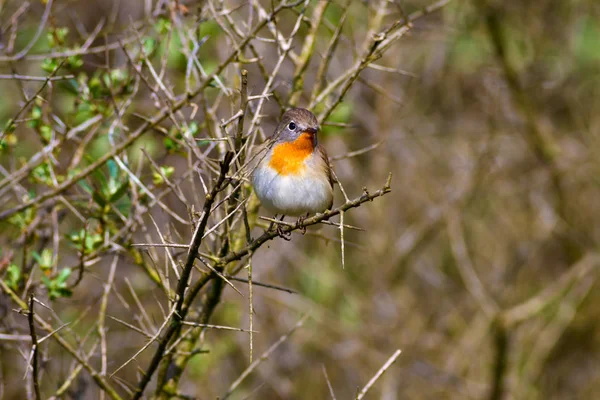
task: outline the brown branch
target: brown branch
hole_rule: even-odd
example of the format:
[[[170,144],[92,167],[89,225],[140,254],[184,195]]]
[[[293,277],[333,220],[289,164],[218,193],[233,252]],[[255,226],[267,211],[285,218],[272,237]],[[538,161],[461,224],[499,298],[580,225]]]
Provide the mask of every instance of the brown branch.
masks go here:
[[[293,226],[282,226],[280,230],[281,234],[287,234],[330,219],[330,218],[350,209],[358,207],[363,203],[371,201],[376,198],[385,195],[391,191],[391,172],[384,186],[375,192],[371,193],[365,190],[362,196],[345,203],[338,207],[332,210],[328,210],[323,213],[320,213],[312,217],[298,222]],[[225,265],[241,259],[267,242],[281,235],[276,231],[267,231],[244,248],[238,252],[232,251],[226,256],[220,259],[219,263]]]
[[[489,397],[490,400],[500,400],[503,398],[504,388],[504,382],[507,368],[508,350],[508,331],[501,321],[497,320],[493,325],[493,334],[495,358],[492,368],[492,385]]]
[[[304,39],[304,44],[297,61],[292,84],[292,91],[290,95],[289,102],[290,106],[296,106],[301,96],[305,77],[305,73],[313,54],[317,36],[317,33],[326,10],[330,2],[328,1],[317,2],[311,17],[311,29]]]
[[[161,122],[173,113],[186,105],[195,97],[206,89],[212,82],[235,58],[238,53],[256,36],[258,32],[280,12],[285,9],[293,7],[300,3],[300,1],[289,3],[282,3],[275,8],[269,16],[258,23],[251,33],[241,42],[211,74],[209,74],[200,86],[191,92],[179,97],[179,99],[171,105],[164,107],[150,119],[144,121],[142,125],[132,133],[121,143],[115,146],[111,151],[106,153],[97,160],[69,179],[60,184],[53,189],[34,198],[18,206],[0,213],[0,221],[5,220],[11,216],[34,206],[39,206],[44,202],[64,192],[81,180],[87,177],[109,160],[129,147],[140,137],[145,133],[154,128]]]
[[[53,329],[51,325],[38,315],[33,314],[36,322],[46,331],[49,332],[51,337],[67,352],[76,359],[78,363],[86,369],[99,387],[103,390],[114,400],[120,400],[121,398],[118,394],[98,372],[88,363],[86,359],[81,356],[78,351],[73,348],[62,336],[58,335],[58,330]],[[3,279],[0,279],[0,289],[10,297],[14,303],[22,309],[29,309],[28,305],[11,289]]]
[[[29,300],[28,321],[32,345],[32,377],[34,390],[37,400],[41,399],[38,376],[38,342],[35,328],[34,319],[34,295],[30,293]]]
[[[195,232],[191,243],[183,270],[176,289],[176,299],[175,312],[172,314],[171,321],[163,337],[159,340],[157,349],[142,379],[138,385],[132,398],[139,399],[142,395],[146,386],[150,381],[159,364],[163,357],[165,349],[172,338],[180,331],[181,323],[185,317],[187,309],[183,309],[185,294],[193,266],[211,213],[211,209],[218,193],[227,186],[226,176],[228,172],[233,156],[233,152],[227,152],[221,164],[221,171],[217,180],[210,193],[206,194],[203,210],[202,218]]]
[[[252,285],[276,290],[285,292],[291,294],[296,294],[298,293],[294,290],[280,286],[256,281],[252,278]],[[233,276],[226,276],[228,279],[241,282],[247,283],[250,281],[247,279],[241,278]]]
[[[241,84],[240,93],[241,97],[240,104],[240,109],[241,113],[238,118],[237,131],[235,139],[235,149],[236,153],[239,152],[242,147],[243,141],[244,119],[245,119],[248,103],[248,71],[244,69],[240,72],[241,78]]]

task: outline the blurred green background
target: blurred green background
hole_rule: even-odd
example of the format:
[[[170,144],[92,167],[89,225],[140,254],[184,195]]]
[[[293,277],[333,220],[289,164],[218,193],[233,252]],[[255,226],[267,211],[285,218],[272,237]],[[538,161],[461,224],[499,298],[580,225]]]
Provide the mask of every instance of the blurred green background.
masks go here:
[[[403,353],[366,397],[390,399],[493,399],[494,368],[503,361],[504,399],[596,399],[600,390],[600,344],[597,248],[600,238],[600,159],[600,4],[595,0],[482,1],[451,1],[440,10],[417,20],[410,32],[381,56],[376,67],[365,69],[330,119],[347,127],[324,126],[320,139],[335,160],[333,166],[350,199],[381,187],[392,171],[392,193],[345,214],[345,223],[365,228],[366,232],[345,230],[345,266],[342,270],[339,230],[330,225],[263,246],[253,258],[253,279],[294,289],[295,294],[254,287],[254,357],[260,355],[307,312],[311,318],[246,380],[234,398],[287,399],[329,399],[325,370],[338,399],[353,398],[397,348]],[[100,21],[115,26],[97,41],[113,42],[130,26],[145,22],[148,1],[54,1],[53,15],[30,54],[44,54],[57,46],[50,39],[62,27],[68,27],[65,43],[81,43]],[[202,344],[210,352],[193,357],[179,390],[199,399],[220,397],[248,365],[249,336],[245,333],[208,330]],[[355,61],[378,1],[332,1],[324,15],[331,29],[348,9],[341,42],[332,58],[328,82],[343,73]],[[110,266],[110,256],[93,265],[71,297],[52,302],[63,323],[82,318],[73,330],[84,335],[96,317],[87,310],[97,303]],[[93,116],[106,100],[85,102],[68,79],[52,85],[52,93],[44,96],[54,113],[72,127]],[[133,287],[154,322],[163,320],[155,298],[161,294],[135,262],[126,256],[118,267],[116,290],[133,305],[128,286]],[[85,74],[88,87],[109,75],[114,85],[127,94],[127,59],[117,51],[108,59],[101,53],[67,61],[74,70]],[[7,138],[16,142],[3,147],[0,163],[7,172],[15,170],[44,145],[41,127],[23,123]],[[27,347],[0,341],[0,366],[3,398],[23,398],[24,369]],[[187,61],[174,34],[169,40],[147,39],[143,45],[159,59],[168,50],[166,73],[173,92],[184,93]],[[143,146],[161,166],[173,167],[173,177],[181,176],[189,166],[158,133],[150,133],[127,152],[135,166]],[[115,369],[145,343],[145,338],[109,319],[109,372]],[[227,36],[214,21],[201,21],[200,35],[206,38],[198,57],[209,73],[231,49]],[[227,288],[211,322],[248,328],[248,299]],[[8,121],[21,108],[20,91],[35,92],[41,83],[1,79],[0,121]],[[15,49],[22,49],[36,33],[45,4],[33,0],[19,26]],[[542,293],[543,306],[529,317],[498,331],[495,318]],[[60,385],[72,360],[51,343],[44,351],[49,366],[43,380]],[[11,311],[15,307],[5,295],[0,295],[0,331],[27,333],[25,318]],[[0,63],[0,74],[46,75],[43,58]],[[0,244],[18,265],[22,248],[18,226],[3,223]],[[332,32],[321,28],[305,85],[308,94]],[[430,4],[426,1],[389,1],[385,24]],[[286,61],[275,79],[275,91],[285,100],[289,93],[294,66]],[[273,43],[259,40],[255,46],[269,72],[278,60]],[[261,93],[265,82],[255,63],[247,64],[250,95]],[[271,133],[280,112],[276,100],[270,99],[263,110],[265,132]],[[114,296],[108,307],[109,315],[126,319],[138,313]],[[91,161],[106,152],[111,145],[105,132],[88,146]],[[59,265],[77,264],[77,253],[62,235]],[[0,0],[0,26],[5,26],[22,2]],[[240,22],[248,20],[246,1],[225,1],[225,5]],[[131,111],[152,116],[153,98],[139,94]],[[239,64],[234,63],[221,75],[227,87],[238,87]],[[82,374],[78,398],[98,398],[92,381]],[[196,10],[209,2],[182,2],[191,13],[181,17],[184,24],[197,23]],[[275,21],[283,33],[290,33],[296,16],[290,10]],[[226,121],[235,111],[234,101],[223,101],[217,114]],[[207,136],[200,112],[188,127],[202,137]],[[147,27],[159,38],[169,19],[158,19]],[[84,227],[68,219],[61,235],[74,234]],[[42,178],[25,181],[27,189],[42,193]],[[129,365],[120,378],[136,382],[136,365]],[[299,52],[308,28],[302,26],[292,48]],[[59,161],[64,166],[73,155],[70,147],[61,151]],[[164,200],[184,217],[185,209],[172,197]],[[183,244],[192,236],[189,228],[179,226]],[[220,95],[217,88],[207,90],[208,103]],[[343,155],[375,145],[373,149],[350,158]],[[2,42],[6,51],[11,30],[2,31]],[[166,225],[169,217],[155,209],[159,223]],[[151,355],[144,353],[138,360],[143,369]],[[337,189],[335,205],[343,203],[343,194]],[[10,279],[6,268],[0,269],[3,279]],[[128,115],[132,128],[140,122]],[[37,118],[30,109],[23,118]],[[157,264],[166,263],[161,252]],[[246,295],[244,284],[236,285]]]

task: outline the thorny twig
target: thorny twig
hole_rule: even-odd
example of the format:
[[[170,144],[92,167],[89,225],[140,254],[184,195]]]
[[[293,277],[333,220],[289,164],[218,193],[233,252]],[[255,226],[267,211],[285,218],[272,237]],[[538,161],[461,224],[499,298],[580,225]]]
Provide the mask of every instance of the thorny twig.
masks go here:
[[[132,35],[119,35],[115,41],[91,48],[98,37],[110,35],[119,9],[115,7],[108,19],[100,22],[79,49],[58,48],[44,54],[29,54],[48,24],[55,28],[53,1],[48,1],[34,37],[19,54],[0,56],[0,62],[57,60],[58,67],[45,78],[16,73],[0,77],[20,81],[44,82],[31,97],[25,95],[26,101],[13,122],[16,128],[28,119],[18,119],[35,104],[42,103],[43,119],[52,130],[52,137],[25,162],[10,166],[0,184],[0,196],[6,198],[15,192],[17,205],[9,203],[0,213],[0,222],[27,215],[29,211],[41,210],[27,229],[45,229],[46,214],[53,217],[54,253],[63,249],[57,245],[63,214],[73,214],[84,227],[78,264],[63,271],[76,270],[65,290],[80,289],[91,266],[101,265],[108,255],[113,259],[97,302],[98,318],[87,334],[80,336],[69,328],[69,340],[59,333],[66,324],[57,329],[34,313],[32,302],[29,306],[30,334],[33,345],[33,381],[39,399],[37,352],[39,344],[48,337],[57,342],[74,361],[67,377],[56,393],[57,398],[71,390],[81,372],[87,371],[101,391],[100,397],[121,398],[120,390],[136,399],[141,397],[158,370],[158,377],[157,398],[181,395],[177,388],[178,380],[189,357],[202,351],[193,348],[204,329],[230,329],[208,322],[225,286],[231,279],[247,283],[250,291],[249,316],[250,329],[240,329],[250,334],[250,367],[232,386],[232,390],[288,336],[286,335],[259,359],[253,360],[253,287],[265,287],[294,294],[290,289],[254,281],[251,258],[254,252],[278,235],[268,231],[255,238],[251,235],[258,213],[256,199],[249,193],[247,180],[252,161],[245,156],[254,152],[257,138],[263,135],[262,110],[273,95],[281,111],[310,97],[312,103],[328,99],[320,119],[324,120],[340,103],[361,72],[408,29],[400,20],[382,32],[386,5],[378,10],[370,30],[384,35],[375,37],[380,49],[368,48],[372,35],[368,35],[360,65],[328,85],[331,63],[338,45],[347,39],[342,29],[349,9],[345,8],[340,23],[333,27],[326,14],[330,2],[319,2],[314,8],[308,0],[282,2],[268,9],[253,1],[249,3],[250,13],[258,13],[256,22],[247,26],[235,25],[236,11],[210,1],[211,13],[234,45],[208,74],[197,53],[207,40],[183,23],[183,6],[176,2],[163,10],[160,1],[155,10],[147,9],[148,21],[131,23]],[[108,377],[107,369],[111,363],[110,330],[106,319],[110,298],[114,297],[127,309],[132,309],[117,289],[121,262],[129,254],[171,303],[167,307],[157,301],[163,318],[157,324],[127,276],[123,277],[140,318],[134,324],[109,316],[110,320],[144,336],[149,341]],[[79,97],[85,97],[83,81],[68,67],[67,58],[103,54],[110,78],[101,82],[110,109],[79,122],[54,113],[50,107],[53,89],[66,80],[77,80]],[[147,28],[156,23],[158,17],[170,23],[166,28],[167,43],[172,33],[179,36],[187,62],[185,93],[179,95],[166,72],[170,46],[160,55],[160,69],[147,46]],[[131,150],[143,135],[154,131],[185,149],[189,170],[179,180],[169,176],[150,149],[137,165]],[[294,224],[282,224],[282,232],[291,233],[319,223],[337,226],[342,233],[342,259],[345,264],[344,228],[359,229],[344,223],[347,211],[389,193],[391,176],[382,188],[350,200],[342,187],[345,201],[338,207]],[[128,214],[115,201],[91,208],[99,189],[94,180],[103,168],[110,170],[112,180],[114,163],[130,183],[123,187],[132,206]],[[169,243],[183,242],[181,233],[170,224],[164,229],[160,219],[148,212],[155,207],[183,225],[191,223],[167,205],[168,194],[177,197],[192,219],[197,215],[191,204],[197,204],[204,194],[204,203],[189,245],[177,246]],[[257,64],[265,83],[254,96],[257,82],[249,82],[248,71],[241,70],[240,102],[225,119],[218,114],[234,92],[227,78],[235,63]],[[159,268],[155,249],[146,254],[130,245],[135,234],[141,230],[148,244],[155,242],[146,226],[154,224],[162,246],[184,249],[187,255],[179,266],[177,250],[166,249],[168,261],[164,269]],[[151,346],[157,346],[135,389],[115,374]],[[327,28],[332,35],[317,72],[317,85],[306,94],[304,88],[319,47],[319,34]],[[52,182],[23,197],[29,187],[25,181],[47,165]],[[300,5],[290,34],[284,35],[277,18],[282,11]],[[292,60],[294,72],[288,101],[279,89],[286,62]],[[91,158],[88,153],[92,143],[108,132],[110,148]],[[154,114],[131,111],[136,97],[146,92]],[[118,80],[119,73],[132,74],[132,86],[118,93],[108,80]],[[274,68],[256,43],[273,44],[277,53]],[[1,279],[0,288],[21,308],[26,303]],[[72,145],[76,148],[66,171],[58,152]],[[144,159],[152,165],[158,184],[144,181]],[[179,184],[191,182],[196,201],[186,199]],[[192,137],[191,121],[198,122],[198,131],[207,132],[208,137]],[[293,48],[305,24],[309,28],[300,49]],[[34,322],[49,334],[41,340],[36,340]],[[208,273],[193,267],[198,257],[211,269]],[[94,194],[73,190],[92,181]],[[91,332],[97,332],[98,339],[89,347],[85,343]],[[98,348],[100,359],[97,371],[91,360]],[[26,287],[34,286],[36,278],[33,273],[27,276]],[[207,93],[213,85],[219,89],[214,100]],[[234,276],[246,266],[247,280]],[[376,148],[372,146],[344,156],[350,157]],[[85,27],[76,23],[80,37],[86,37]],[[134,127],[128,126],[128,115],[136,116]],[[174,288],[168,274],[174,274],[177,282]],[[204,288],[198,311],[195,302]],[[312,22],[305,16],[312,6]],[[340,223],[329,221],[339,213]],[[181,136],[174,137],[168,124]],[[57,253],[52,272],[56,275]],[[17,17],[10,24],[17,29]],[[246,50],[254,59],[245,59]],[[108,228],[117,221],[117,230]],[[249,129],[243,122],[250,117]],[[23,251],[24,264],[29,252]]]

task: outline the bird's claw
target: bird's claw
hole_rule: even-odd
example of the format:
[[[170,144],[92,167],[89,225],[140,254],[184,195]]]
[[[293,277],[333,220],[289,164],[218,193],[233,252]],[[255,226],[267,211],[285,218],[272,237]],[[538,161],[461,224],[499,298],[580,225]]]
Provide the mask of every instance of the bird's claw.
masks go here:
[[[301,226],[306,219],[308,218],[309,214],[307,213],[306,215],[298,217],[298,219],[296,223],[296,228],[298,228],[301,234],[304,235],[306,232],[306,226]]]
[[[279,224],[277,224],[276,230],[279,237],[283,238],[284,240],[289,241],[291,240],[292,233],[288,231],[289,232],[284,231],[284,226]]]

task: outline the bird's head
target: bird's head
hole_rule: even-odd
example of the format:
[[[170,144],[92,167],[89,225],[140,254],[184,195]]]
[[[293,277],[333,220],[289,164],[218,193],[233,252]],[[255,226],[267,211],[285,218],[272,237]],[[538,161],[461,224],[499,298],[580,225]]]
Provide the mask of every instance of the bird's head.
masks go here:
[[[313,148],[317,146],[317,134],[319,129],[319,125],[317,119],[314,114],[307,110],[302,108],[294,108],[285,112],[275,131],[274,139],[279,143],[294,143],[298,145],[302,145],[311,144]]]

